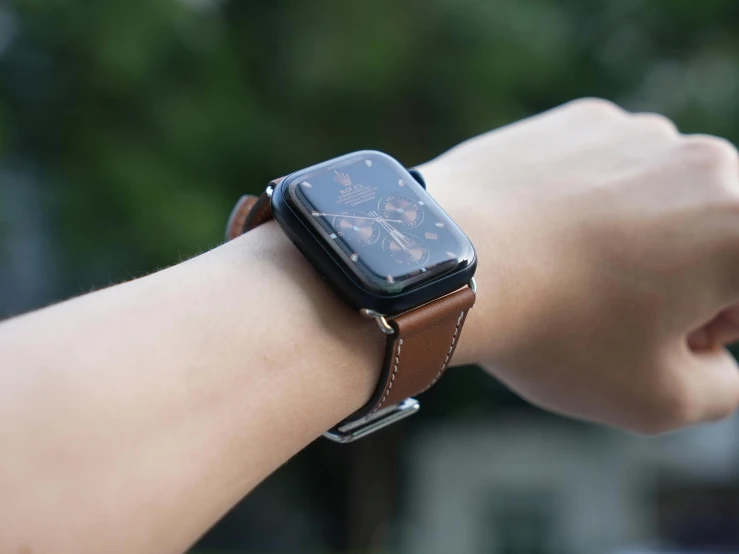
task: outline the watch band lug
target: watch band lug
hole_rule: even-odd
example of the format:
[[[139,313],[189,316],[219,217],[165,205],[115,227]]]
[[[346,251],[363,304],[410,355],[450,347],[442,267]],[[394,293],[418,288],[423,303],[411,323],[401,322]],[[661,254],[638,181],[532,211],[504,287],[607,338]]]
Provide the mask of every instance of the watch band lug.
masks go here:
[[[323,436],[332,441],[339,443],[349,443],[364,437],[374,432],[416,413],[420,408],[420,404],[415,398],[408,398],[397,404],[393,405],[356,420],[341,424],[324,433]]]
[[[394,334],[395,330],[387,321],[386,316],[375,311],[371,309],[363,308],[359,310],[360,314],[366,317],[374,318],[377,324],[379,329],[385,334],[390,335]]]

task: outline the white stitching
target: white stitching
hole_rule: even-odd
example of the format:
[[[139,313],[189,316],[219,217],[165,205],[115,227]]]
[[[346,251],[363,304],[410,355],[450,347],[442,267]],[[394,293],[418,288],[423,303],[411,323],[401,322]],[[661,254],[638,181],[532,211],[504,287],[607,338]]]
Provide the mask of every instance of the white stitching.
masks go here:
[[[435,377],[431,382],[422,392],[428,389],[436,383],[443,373],[449,362],[452,354],[459,330],[461,322],[464,316],[465,312],[461,311],[459,316],[451,342],[448,352],[442,365],[440,369]]]
[[[372,411],[373,413],[377,411],[383,404],[389,395],[391,389],[397,373],[399,364],[399,357],[401,352],[401,348],[403,343],[403,339],[399,339],[394,364],[394,368],[390,378],[390,380],[386,390],[382,398],[377,406]]]
[[[447,354],[441,367],[437,374],[430,384],[420,392],[427,390],[437,382],[446,368],[450,360],[454,347],[462,320],[466,312],[461,311],[459,315]],[[403,339],[399,339],[394,362],[394,367],[388,384],[383,396],[377,406],[371,411],[373,413],[380,409],[389,396],[391,390],[397,373],[399,368],[399,359],[403,342]]]

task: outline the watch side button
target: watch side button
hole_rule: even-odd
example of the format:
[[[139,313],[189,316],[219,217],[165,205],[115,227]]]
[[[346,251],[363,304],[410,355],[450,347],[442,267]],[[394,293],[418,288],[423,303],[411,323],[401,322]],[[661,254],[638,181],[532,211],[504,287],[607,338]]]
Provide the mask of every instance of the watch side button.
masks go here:
[[[414,168],[408,170],[409,172],[420,185],[425,189],[426,189],[426,184],[424,179],[419,170],[418,170]]]

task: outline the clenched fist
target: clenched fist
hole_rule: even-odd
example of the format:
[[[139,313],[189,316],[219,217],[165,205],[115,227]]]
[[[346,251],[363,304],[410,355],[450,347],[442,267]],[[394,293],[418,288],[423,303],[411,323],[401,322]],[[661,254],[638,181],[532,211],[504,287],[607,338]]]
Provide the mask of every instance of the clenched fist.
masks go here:
[[[478,303],[470,314],[455,362],[477,362],[532,403],[553,411],[638,432],[651,434],[729,415],[739,402],[739,371],[724,346],[739,336],[739,157],[729,142],[710,136],[680,134],[669,120],[656,114],[631,114],[604,100],[583,99],[467,141],[422,167],[430,189],[469,235],[479,252]]]

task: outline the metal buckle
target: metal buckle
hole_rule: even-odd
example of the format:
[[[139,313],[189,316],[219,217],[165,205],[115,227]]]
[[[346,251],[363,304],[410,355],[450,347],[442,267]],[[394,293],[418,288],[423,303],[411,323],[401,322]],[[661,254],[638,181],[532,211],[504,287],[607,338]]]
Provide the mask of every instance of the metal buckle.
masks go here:
[[[338,443],[347,443],[352,442],[416,413],[420,408],[420,404],[415,398],[408,398],[403,401],[353,421],[342,424],[324,433],[323,437]],[[389,335],[395,334],[395,330],[388,322],[385,315],[370,309],[363,308],[359,311],[363,316],[373,318],[382,332]],[[471,278],[469,285],[473,293],[476,293],[476,282]]]
[[[328,439],[338,443],[347,443],[352,442],[416,413],[420,408],[420,403],[413,398],[408,398],[398,404],[395,404],[356,420],[342,424],[324,433],[323,436]]]

